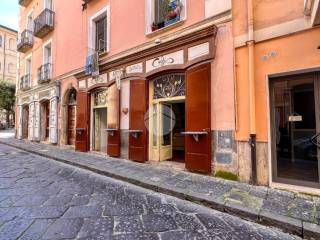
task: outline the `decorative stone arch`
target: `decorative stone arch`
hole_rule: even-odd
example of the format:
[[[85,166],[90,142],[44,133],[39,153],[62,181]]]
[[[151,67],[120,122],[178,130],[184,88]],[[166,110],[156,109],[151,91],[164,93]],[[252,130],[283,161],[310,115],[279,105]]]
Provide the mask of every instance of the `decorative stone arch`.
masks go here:
[[[68,106],[71,104],[77,105],[76,104],[76,100],[78,92],[76,88],[70,83],[68,87],[63,96],[62,101],[61,111],[62,117],[61,136],[61,144],[64,145],[68,145]],[[70,97],[74,98],[74,102],[72,103],[70,101]]]

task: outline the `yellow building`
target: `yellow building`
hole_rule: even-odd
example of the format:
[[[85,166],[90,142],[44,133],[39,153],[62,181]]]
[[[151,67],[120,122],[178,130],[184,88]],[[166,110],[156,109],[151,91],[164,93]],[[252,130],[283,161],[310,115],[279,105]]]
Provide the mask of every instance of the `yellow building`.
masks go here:
[[[16,82],[17,64],[17,54],[16,47],[17,31],[9,28],[2,25],[0,25],[0,79],[3,79],[11,82],[14,83]]]

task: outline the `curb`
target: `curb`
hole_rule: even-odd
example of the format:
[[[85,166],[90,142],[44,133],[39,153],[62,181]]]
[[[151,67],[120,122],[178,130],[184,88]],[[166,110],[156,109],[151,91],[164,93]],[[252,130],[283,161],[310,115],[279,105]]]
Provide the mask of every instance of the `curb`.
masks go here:
[[[154,191],[198,204],[218,211],[227,213],[234,216],[269,227],[274,227],[291,234],[296,235],[305,239],[312,239],[310,240],[320,239],[320,226],[316,224],[306,223],[300,220],[294,218],[288,217],[265,211],[258,211],[254,209],[250,209],[239,205],[224,202],[219,199],[214,199],[192,192],[174,187],[171,187],[160,182],[159,183],[142,181],[138,178],[130,177],[114,172],[102,170],[84,164],[78,163],[61,158],[52,156],[9,143],[0,141],[0,143],[17,149],[20,149],[33,154],[60,162],[79,168],[93,172],[103,176],[109,177],[129,183]]]

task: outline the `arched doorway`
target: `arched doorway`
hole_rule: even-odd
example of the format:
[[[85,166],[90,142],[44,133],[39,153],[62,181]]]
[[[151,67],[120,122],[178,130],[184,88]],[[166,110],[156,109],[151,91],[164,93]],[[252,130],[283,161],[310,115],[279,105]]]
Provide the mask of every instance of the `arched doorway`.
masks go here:
[[[76,89],[72,88],[69,92],[69,94],[67,104],[67,145],[75,145],[76,129],[76,109],[77,97],[77,93]]]
[[[22,123],[22,139],[27,139],[28,137],[29,121],[29,105],[24,105],[22,108],[22,115],[21,119]]]

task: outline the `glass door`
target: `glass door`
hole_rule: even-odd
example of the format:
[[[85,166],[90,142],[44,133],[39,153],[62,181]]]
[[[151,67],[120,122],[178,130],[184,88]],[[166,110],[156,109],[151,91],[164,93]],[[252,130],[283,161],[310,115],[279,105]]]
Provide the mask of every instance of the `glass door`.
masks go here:
[[[277,182],[314,187],[319,187],[319,162],[317,141],[319,130],[319,85],[315,74],[286,78],[280,78],[273,81],[271,85],[272,87],[271,95],[272,103],[272,124],[273,166],[273,180]]]

